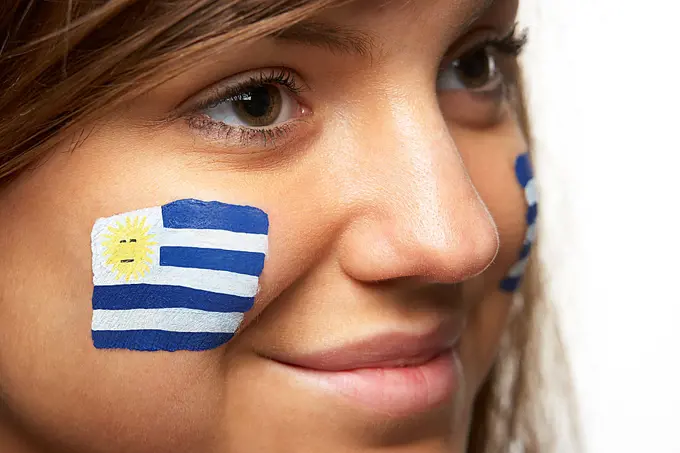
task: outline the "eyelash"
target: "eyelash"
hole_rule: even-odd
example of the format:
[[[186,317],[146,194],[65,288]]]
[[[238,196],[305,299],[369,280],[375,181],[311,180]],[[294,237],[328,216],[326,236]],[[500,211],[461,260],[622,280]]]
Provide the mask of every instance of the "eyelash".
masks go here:
[[[285,87],[293,93],[298,94],[305,91],[305,87],[301,85],[291,71],[281,68],[274,70],[277,72],[266,71],[262,71],[258,74],[231,86],[225,87],[216,87],[211,94],[209,98],[198,104],[195,108],[196,111],[212,107],[214,107],[225,100],[238,98],[238,95],[248,88],[264,85],[277,84]]]
[[[249,88],[267,85],[278,85],[287,89],[294,95],[298,95],[306,90],[305,86],[301,85],[292,71],[279,67],[275,72],[264,70],[258,74],[231,86],[220,86],[213,88],[206,99],[200,102],[193,108],[188,120],[190,127],[203,131],[208,135],[218,140],[226,140],[236,133],[239,143],[244,147],[249,145],[255,140],[259,140],[266,146],[288,136],[294,126],[294,121],[267,128],[249,128],[229,125],[224,123],[214,121],[201,114],[202,110],[214,107],[223,102],[230,99],[238,99],[239,94]],[[490,47],[504,55],[515,58],[519,56],[527,43],[527,32],[525,28],[518,33],[516,24],[507,35],[501,38],[493,38],[485,40],[474,46],[471,50]]]
[[[519,31],[517,29],[517,24],[516,24],[507,35],[499,39],[489,39],[476,46],[475,48],[485,47],[490,46],[502,54],[513,57],[518,57],[522,52],[528,41],[528,33],[526,28]]]
[[[277,85],[285,88],[293,94],[298,95],[307,90],[307,86],[301,85],[292,71],[282,68],[278,68],[274,70],[262,70],[257,74],[230,86],[219,86],[212,89],[207,98],[193,107],[188,120],[191,127],[204,131],[210,136],[218,140],[226,140],[238,133],[237,139],[242,146],[248,146],[254,140],[259,140],[266,146],[286,137],[293,127],[293,121],[268,128],[249,128],[230,125],[212,120],[199,113],[204,110],[215,107],[221,103],[230,100],[237,100],[244,91],[250,88],[268,85]]]

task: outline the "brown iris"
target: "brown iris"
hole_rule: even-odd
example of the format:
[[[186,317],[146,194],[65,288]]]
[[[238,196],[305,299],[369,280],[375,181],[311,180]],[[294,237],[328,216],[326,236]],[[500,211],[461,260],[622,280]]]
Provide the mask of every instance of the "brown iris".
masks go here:
[[[496,69],[494,61],[490,54],[487,47],[481,47],[466,54],[454,62],[453,66],[458,76],[465,87],[469,89],[474,89],[483,87],[493,80],[496,75]]]
[[[276,85],[261,85],[247,88],[232,100],[235,115],[246,125],[252,127],[265,127],[275,123],[281,112],[283,102],[280,90]]]

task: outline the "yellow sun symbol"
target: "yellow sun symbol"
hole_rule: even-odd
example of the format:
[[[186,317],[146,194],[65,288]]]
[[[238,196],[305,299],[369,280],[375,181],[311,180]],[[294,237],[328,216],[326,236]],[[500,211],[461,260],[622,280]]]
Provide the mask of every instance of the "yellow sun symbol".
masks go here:
[[[126,217],[125,222],[117,221],[115,225],[108,226],[108,233],[103,235],[105,239],[102,243],[105,249],[104,254],[107,259],[106,264],[111,266],[116,273],[116,279],[124,278],[126,282],[139,279],[150,271],[151,257],[153,253],[151,246],[158,244],[151,240],[155,235],[149,233],[150,226],[146,224],[146,217],[137,217]]]

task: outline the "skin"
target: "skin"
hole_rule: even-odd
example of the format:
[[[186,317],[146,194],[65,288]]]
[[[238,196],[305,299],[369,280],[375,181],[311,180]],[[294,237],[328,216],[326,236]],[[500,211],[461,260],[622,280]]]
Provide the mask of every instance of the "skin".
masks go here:
[[[515,22],[516,1],[500,1],[469,28],[464,28],[481,0],[425,0],[383,7],[348,5],[315,18],[370,33],[375,47],[371,56],[348,55],[318,47],[271,40],[249,43],[201,63],[92,125],[87,140],[72,153],[63,146],[0,193],[0,415],[0,451],[181,452],[464,452],[474,397],[494,361],[513,298],[497,289],[500,281],[516,259],[524,236],[525,201],[514,175],[514,160],[527,146],[508,99],[491,100],[465,91],[437,94],[433,88],[441,62],[475,40],[475,30],[490,29],[503,37]],[[140,352],[94,349],[91,338],[92,290],[89,234],[95,219],[189,197],[258,206],[270,216],[270,246],[256,303],[237,336],[224,347],[204,352]],[[467,321],[460,345],[463,385],[448,402],[431,410],[402,417],[376,413],[296,381],[263,355],[310,352],[382,331],[426,332],[446,319]],[[270,67],[291,67],[310,88],[300,94],[305,119],[274,147],[216,140],[178,120],[160,127],[148,125],[214,83],[245,71]]]

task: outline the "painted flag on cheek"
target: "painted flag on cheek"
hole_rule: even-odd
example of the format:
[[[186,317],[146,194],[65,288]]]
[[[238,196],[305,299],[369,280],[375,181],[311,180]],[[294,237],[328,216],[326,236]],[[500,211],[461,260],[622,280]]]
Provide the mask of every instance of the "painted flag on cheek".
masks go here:
[[[244,319],[244,313],[252,308],[268,247],[268,216],[261,209],[185,198],[159,207],[148,208],[97,220],[92,231],[93,297],[92,338],[96,348],[118,348],[145,351],[209,350],[229,341]]]
[[[517,157],[515,164],[515,170],[517,181],[523,190],[527,206],[525,218],[527,227],[523,244],[519,256],[518,260],[511,268],[506,276],[501,282],[501,290],[508,292],[514,292],[519,289],[523,277],[529,260],[531,250],[536,237],[536,223],[538,211],[538,205],[537,194],[531,161],[528,153],[524,153]]]

